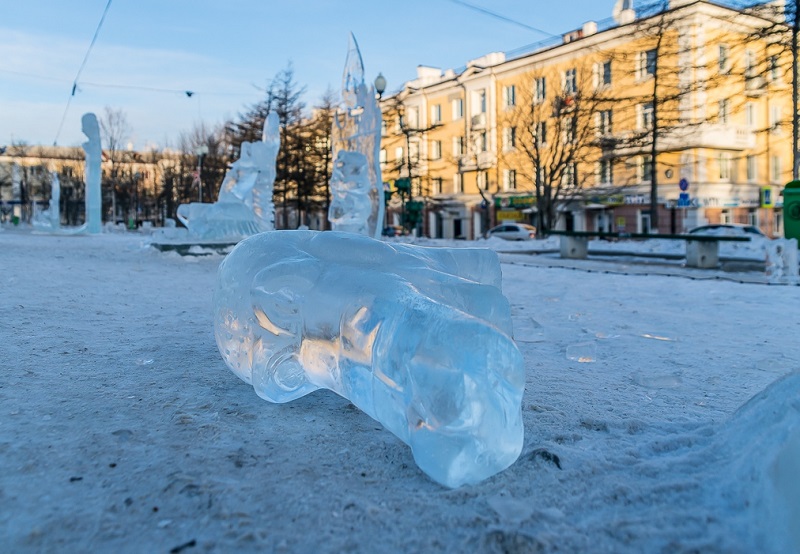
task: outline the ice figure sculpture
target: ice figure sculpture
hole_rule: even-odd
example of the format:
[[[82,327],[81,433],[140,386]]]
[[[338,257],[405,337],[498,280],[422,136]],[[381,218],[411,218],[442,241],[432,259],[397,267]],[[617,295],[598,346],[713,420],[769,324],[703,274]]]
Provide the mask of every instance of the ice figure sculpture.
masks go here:
[[[383,187],[379,162],[381,115],[373,86],[368,88],[365,82],[363,62],[355,37],[351,34],[343,78],[342,94],[344,106],[342,112],[335,116],[332,131],[332,157],[341,170],[333,172],[330,183],[331,199],[329,218],[333,230],[354,232],[380,239],[384,216]],[[346,154],[360,153],[364,158],[363,162]],[[356,181],[348,178],[357,172],[361,175]],[[369,206],[364,203],[364,198],[369,199]]]
[[[56,172],[51,172],[51,197],[48,206],[48,208],[34,218],[33,223],[34,227],[41,230],[56,231],[60,230],[60,181]]]
[[[97,119],[94,113],[87,113],[82,116],[82,132],[89,138],[82,146],[85,151],[85,159],[86,189],[85,194],[86,220],[85,229],[88,233],[97,234],[102,233],[102,219],[101,208],[102,204],[101,191],[101,166],[102,158],[100,132]]]
[[[372,210],[368,164],[366,156],[358,152],[340,150],[334,161],[331,183],[331,205],[329,217],[334,230],[348,232],[371,236],[368,219],[363,216]]]
[[[274,207],[272,201],[273,188],[276,175],[275,164],[280,145],[279,120],[277,112],[271,112],[266,118],[261,142],[242,142],[240,158],[232,164],[223,181],[217,202],[212,204],[202,203],[184,204],[178,207],[177,217],[187,228],[192,238],[206,240],[237,240],[250,235],[274,229]]]
[[[351,233],[304,231],[277,231],[253,236],[238,244],[220,265],[214,301],[216,341],[227,366],[265,399],[277,403],[292,401],[319,388],[327,388],[348,399],[410,446],[417,465],[434,480],[449,487],[478,482],[506,468],[518,458],[523,442],[521,402],[525,379],[522,356],[512,339],[510,308],[500,289],[501,275],[497,254],[487,249],[447,249],[388,243]]]

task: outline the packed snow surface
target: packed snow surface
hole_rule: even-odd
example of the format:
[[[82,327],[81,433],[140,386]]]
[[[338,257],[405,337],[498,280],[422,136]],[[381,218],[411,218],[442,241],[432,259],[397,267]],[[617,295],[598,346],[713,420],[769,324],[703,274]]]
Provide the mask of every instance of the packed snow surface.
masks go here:
[[[478,484],[451,490],[432,481],[413,462],[411,450],[343,397],[322,389],[287,404],[266,403],[224,366],[213,337],[212,292],[222,255],[181,256],[145,247],[142,235],[47,236],[8,231],[0,233],[0,328],[4,366],[0,384],[0,543],[7,552],[344,552],[798,552],[798,462],[800,447],[800,287],[759,285],[758,274],[658,267],[679,276],[658,275],[631,260],[574,260],[563,267],[547,255],[501,254],[504,293],[510,302],[515,338],[524,358],[527,379],[521,410],[526,437],[520,458],[506,470]],[[475,245],[504,249],[510,244],[479,240]]]

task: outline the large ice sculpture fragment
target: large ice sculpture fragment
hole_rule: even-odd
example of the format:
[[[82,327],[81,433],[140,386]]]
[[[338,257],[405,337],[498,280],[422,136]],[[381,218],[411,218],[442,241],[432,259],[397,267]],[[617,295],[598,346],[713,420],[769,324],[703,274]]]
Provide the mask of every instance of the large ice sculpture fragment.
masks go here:
[[[435,481],[450,487],[476,483],[506,468],[516,460],[522,448],[523,432],[520,408],[525,379],[522,357],[513,340],[509,304],[500,289],[501,275],[497,255],[486,249],[426,248],[404,244],[386,243],[353,233],[302,231],[276,231],[253,236],[238,244],[220,266],[214,300],[216,341],[227,366],[239,377],[252,385],[259,396],[274,403],[288,402],[320,388],[327,388],[350,400],[411,447],[416,464]]]
[[[333,230],[352,232],[380,238],[383,226],[384,212],[384,197],[379,158],[381,121],[382,117],[377,102],[374,88],[366,85],[362,57],[355,38],[351,33],[342,84],[343,109],[334,117],[332,132],[332,158],[339,164],[350,170],[358,166],[360,175],[358,180],[347,179],[342,173],[334,171],[330,180],[331,198],[329,217]],[[351,154],[359,154],[363,159],[355,160]]]
[[[220,189],[218,201],[212,204],[204,203],[191,203],[178,206],[177,218],[187,227],[190,237],[203,240],[237,240],[257,233],[274,229],[274,208],[272,196],[276,172],[275,165],[280,143],[278,114],[273,111],[266,117],[261,141],[242,143],[240,158],[232,164],[227,172]]]

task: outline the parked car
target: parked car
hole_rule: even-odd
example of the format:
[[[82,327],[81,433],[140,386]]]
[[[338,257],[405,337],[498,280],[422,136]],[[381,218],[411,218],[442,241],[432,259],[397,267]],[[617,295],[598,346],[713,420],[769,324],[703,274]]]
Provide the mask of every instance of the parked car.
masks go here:
[[[757,227],[752,225],[732,224],[710,224],[693,228],[687,233],[692,234],[718,236],[747,236],[751,237],[755,236],[764,237],[764,233]]]
[[[491,229],[486,232],[486,238],[497,237],[502,239],[515,241],[524,240],[529,240],[535,238],[536,232],[536,228],[528,224],[520,223],[504,223]]]

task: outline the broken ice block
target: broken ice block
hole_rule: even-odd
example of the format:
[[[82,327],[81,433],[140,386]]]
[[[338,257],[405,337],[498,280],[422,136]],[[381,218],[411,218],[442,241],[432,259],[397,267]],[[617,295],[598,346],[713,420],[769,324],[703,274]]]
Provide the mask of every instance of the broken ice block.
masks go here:
[[[449,487],[478,482],[508,467],[520,455],[523,439],[521,402],[524,385],[523,359],[512,339],[510,307],[500,290],[501,277],[497,254],[485,249],[438,249],[383,242],[351,233],[303,231],[274,231],[250,237],[238,245],[221,264],[214,299],[216,341],[227,366],[271,402],[287,402],[324,387],[347,398],[410,446],[417,465],[434,480]]]

